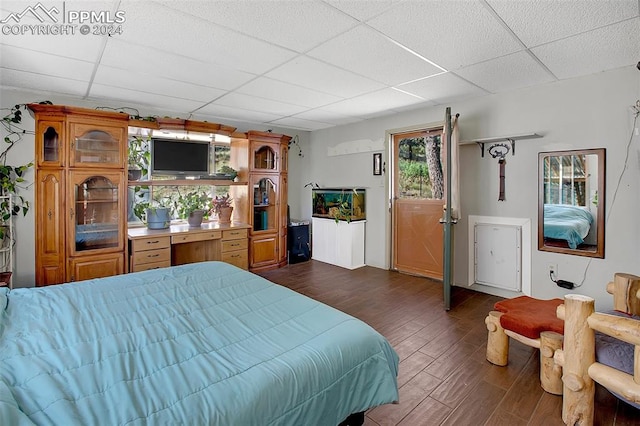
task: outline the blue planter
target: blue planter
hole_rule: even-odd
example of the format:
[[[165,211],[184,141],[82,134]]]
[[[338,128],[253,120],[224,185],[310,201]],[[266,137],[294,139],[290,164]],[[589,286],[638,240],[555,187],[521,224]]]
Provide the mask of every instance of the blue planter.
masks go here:
[[[168,208],[147,208],[146,211],[147,227],[150,229],[165,229],[169,227],[171,219]]]

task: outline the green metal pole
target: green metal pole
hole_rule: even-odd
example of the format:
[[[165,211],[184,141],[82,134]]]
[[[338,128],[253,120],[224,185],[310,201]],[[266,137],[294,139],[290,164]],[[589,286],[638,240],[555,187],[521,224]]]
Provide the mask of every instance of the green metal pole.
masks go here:
[[[443,284],[444,306],[445,310],[450,310],[451,300],[452,270],[452,224],[451,195],[451,169],[452,165],[451,152],[451,138],[452,134],[451,117],[451,108],[447,106],[445,119],[446,125],[446,193],[445,206],[444,229],[444,259]]]

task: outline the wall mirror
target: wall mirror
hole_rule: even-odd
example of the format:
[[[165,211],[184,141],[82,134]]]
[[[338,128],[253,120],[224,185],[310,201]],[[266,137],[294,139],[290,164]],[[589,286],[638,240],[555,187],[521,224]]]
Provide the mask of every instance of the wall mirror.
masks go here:
[[[604,231],[605,217],[604,213],[605,195],[605,148],[568,151],[545,152],[539,153],[539,196],[538,219],[538,250],[600,258],[604,258]]]

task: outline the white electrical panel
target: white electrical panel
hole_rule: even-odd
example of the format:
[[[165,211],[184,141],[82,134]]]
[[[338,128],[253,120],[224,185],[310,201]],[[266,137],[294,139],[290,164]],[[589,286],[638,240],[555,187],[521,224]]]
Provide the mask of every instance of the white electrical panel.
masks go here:
[[[474,229],[474,243],[475,283],[515,291],[521,291],[522,285],[522,227],[515,225],[492,224],[476,223]]]

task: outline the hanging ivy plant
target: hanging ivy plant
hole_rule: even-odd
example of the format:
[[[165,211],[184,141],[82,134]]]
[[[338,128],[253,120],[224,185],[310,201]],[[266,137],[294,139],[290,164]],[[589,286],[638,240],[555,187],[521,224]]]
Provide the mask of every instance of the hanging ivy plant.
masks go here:
[[[17,192],[22,188],[21,184],[25,182],[24,176],[25,172],[33,166],[33,162],[16,166],[7,164],[7,154],[15,144],[22,140],[24,134],[35,134],[35,131],[29,131],[19,126],[22,122],[22,111],[27,109],[27,104],[18,104],[12,107],[3,109],[10,112],[1,119],[2,126],[6,133],[3,139],[6,145],[0,154],[0,195],[13,195],[13,207],[10,209],[10,204],[7,200],[3,200],[0,204],[0,239],[3,239],[5,235],[5,224],[13,215],[17,215],[22,212],[23,216],[26,215],[30,207],[29,202]],[[49,101],[45,101],[40,104],[53,104]]]

